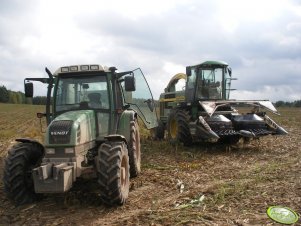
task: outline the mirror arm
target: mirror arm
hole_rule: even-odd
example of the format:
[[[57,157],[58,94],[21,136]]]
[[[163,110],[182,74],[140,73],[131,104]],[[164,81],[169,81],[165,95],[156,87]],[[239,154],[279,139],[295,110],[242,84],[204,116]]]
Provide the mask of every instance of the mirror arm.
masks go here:
[[[47,96],[46,107],[46,117],[47,125],[51,124],[50,123],[50,119],[51,111],[50,113],[51,97],[51,92],[53,87],[53,83],[54,81],[52,73],[51,73],[47,67],[46,66],[45,70],[49,77],[48,82]]]

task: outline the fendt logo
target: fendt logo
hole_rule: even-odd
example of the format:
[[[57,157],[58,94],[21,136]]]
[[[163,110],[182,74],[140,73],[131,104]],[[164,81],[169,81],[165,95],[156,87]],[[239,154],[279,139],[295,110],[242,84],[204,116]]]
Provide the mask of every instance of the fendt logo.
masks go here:
[[[60,135],[61,136],[66,135],[70,132],[68,131],[53,131],[49,133],[52,135]]]

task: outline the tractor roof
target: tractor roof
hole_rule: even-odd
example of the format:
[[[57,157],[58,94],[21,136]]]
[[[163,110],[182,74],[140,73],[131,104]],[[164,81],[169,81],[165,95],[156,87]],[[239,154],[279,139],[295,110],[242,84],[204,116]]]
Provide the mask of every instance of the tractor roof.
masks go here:
[[[215,65],[224,66],[228,66],[228,63],[227,63],[223,61],[207,61],[203,62],[200,64],[195,65],[191,66],[188,67],[204,66],[211,66]]]
[[[85,64],[87,65],[80,65],[64,66],[59,68],[55,71],[54,76],[58,76],[58,74],[66,74],[78,72],[94,72],[98,71],[103,72],[110,72],[109,68],[105,66],[95,64],[89,65]]]

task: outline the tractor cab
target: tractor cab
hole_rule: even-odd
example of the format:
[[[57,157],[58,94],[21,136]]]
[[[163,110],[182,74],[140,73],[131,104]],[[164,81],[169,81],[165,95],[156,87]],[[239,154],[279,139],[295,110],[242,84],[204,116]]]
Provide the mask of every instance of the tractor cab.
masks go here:
[[[231,69],[229,68],[227,63],[220,61],[207,61],[200,64],[186,67],[187,81],[186,95],[186,102],[194,102],[200,100],[225,100],[229,99],[230,88],[231,82]]]

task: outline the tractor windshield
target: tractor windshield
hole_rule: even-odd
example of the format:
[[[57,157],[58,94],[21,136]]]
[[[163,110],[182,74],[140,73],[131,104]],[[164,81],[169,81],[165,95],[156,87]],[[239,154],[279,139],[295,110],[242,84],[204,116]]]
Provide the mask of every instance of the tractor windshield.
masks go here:
[[[222,99],[223,77],[223,73],[224,69],[222,68],[202,68],[198,71],[197,80],[197,91],[196,91],[198,100],[199,99]]]
[[[55,112],[66,111],[78,109],[109,109],[108,93],[106,76],[96,75],[81,75],[79,76],[63,76],[59,77],[56,89],[55,98]]]

